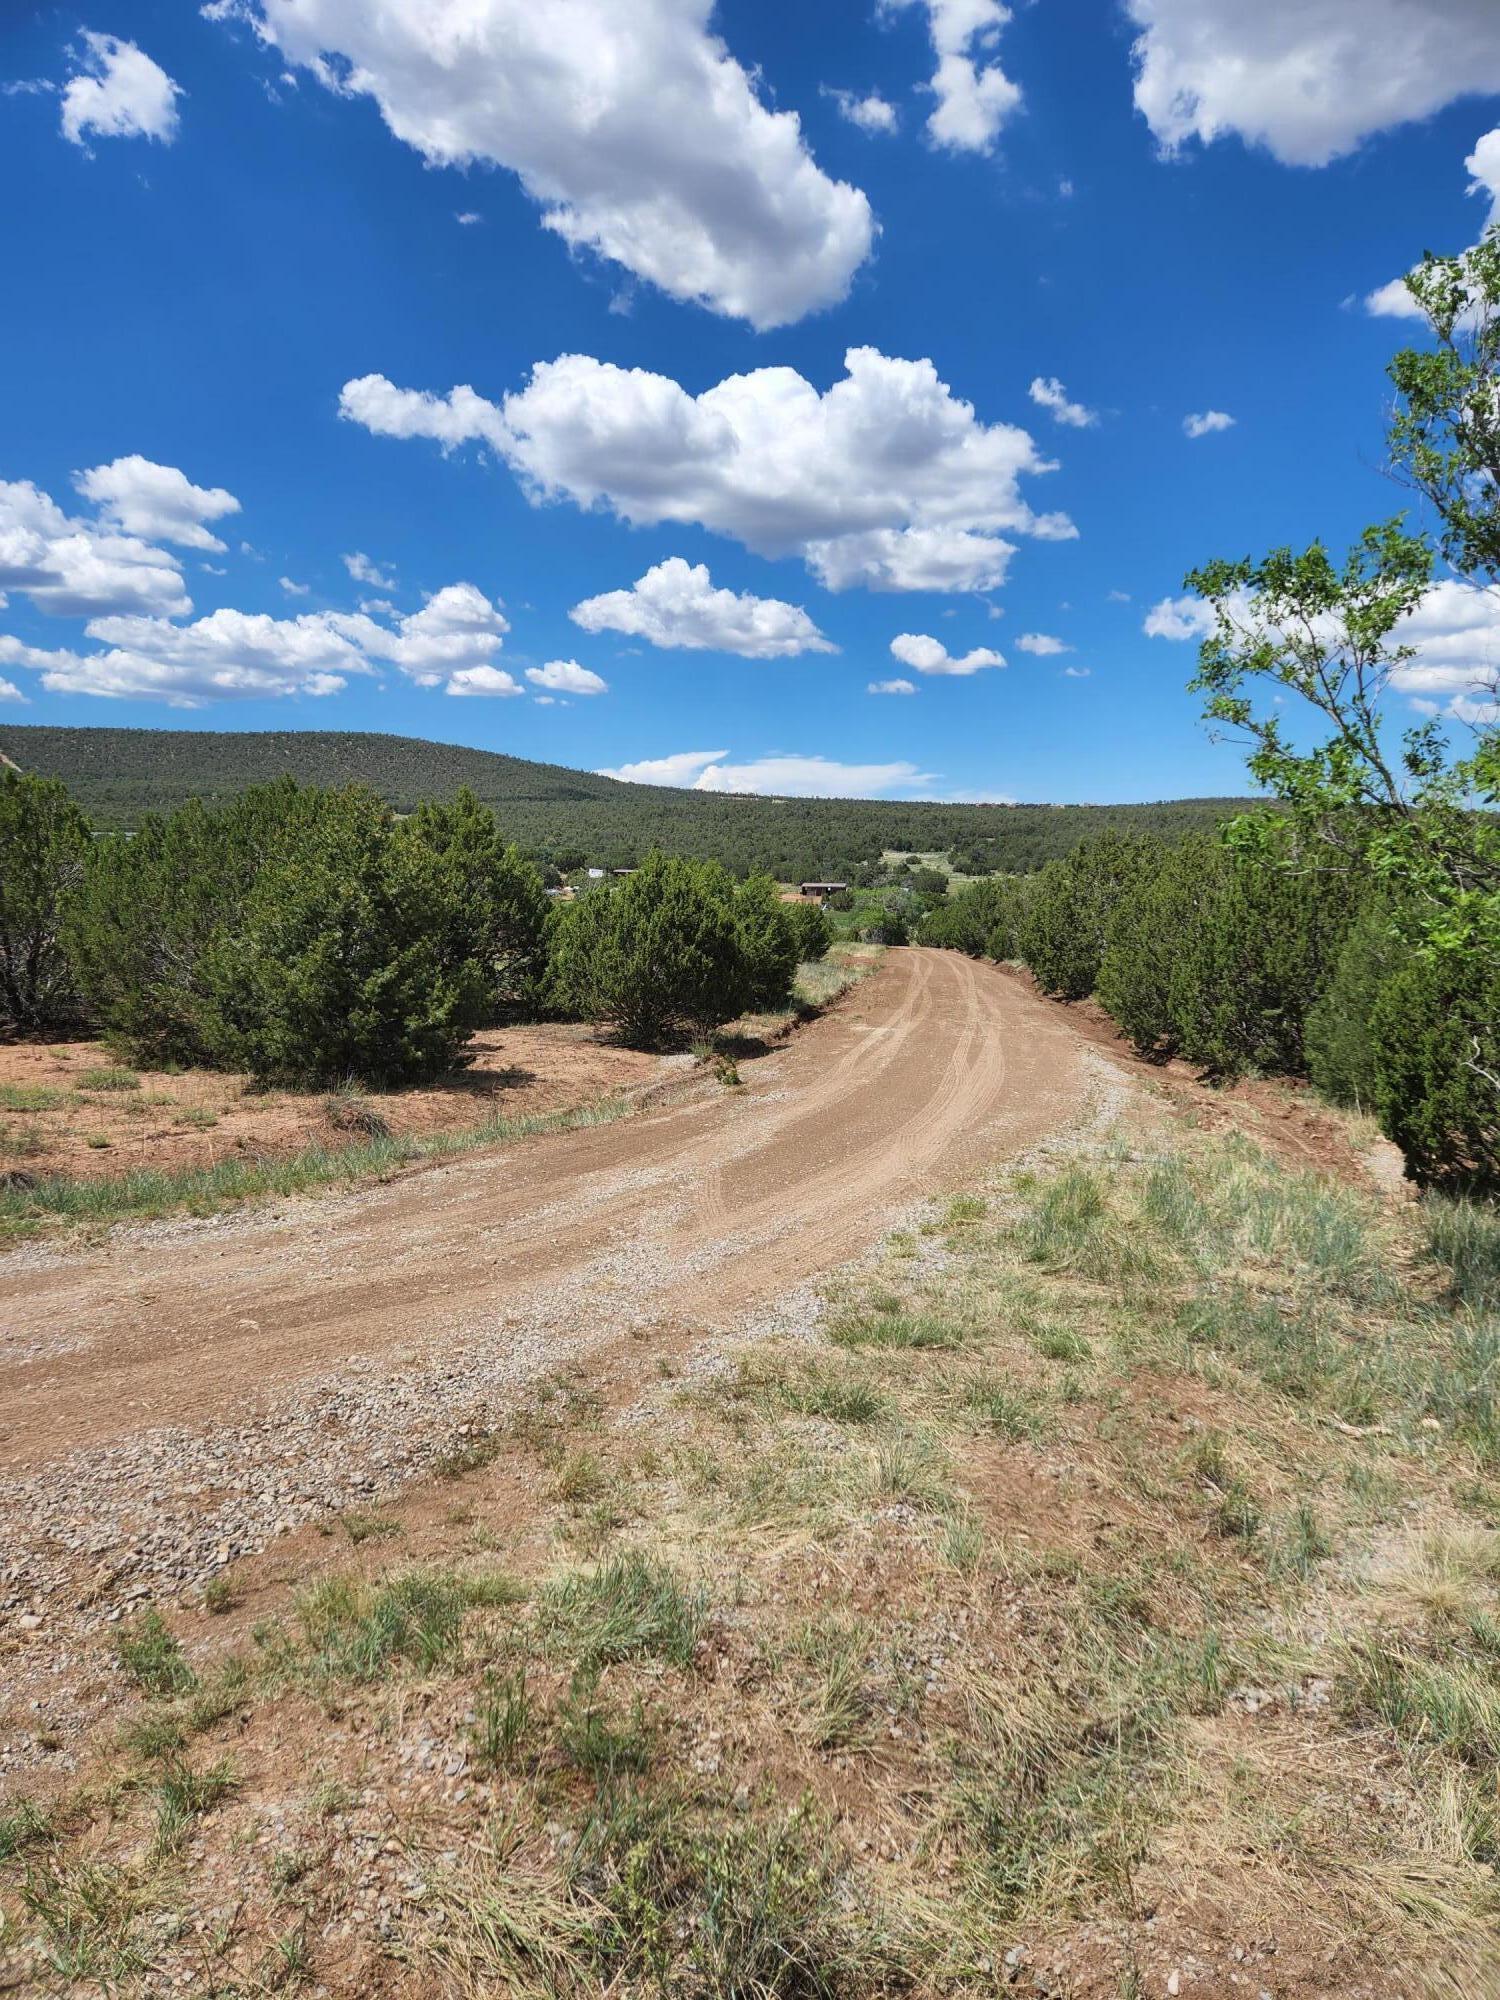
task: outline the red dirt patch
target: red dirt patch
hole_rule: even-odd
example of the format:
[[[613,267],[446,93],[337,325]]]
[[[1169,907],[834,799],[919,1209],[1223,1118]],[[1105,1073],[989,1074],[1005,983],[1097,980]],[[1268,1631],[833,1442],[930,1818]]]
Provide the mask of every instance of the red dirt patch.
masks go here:
[[[359,1135],[330,1116],[327,1092],[259,1091],[246,1076],[194,1070],[175,1073],[121,1068],[98,1041],[0,1045],[0,1170],[99,1176],[132,1170],[206,1167],[233,1154],[280,1157],[318,1143],[339,1144]],[[467,1127],[492,1117],[521,1117],[567,1110],[652,1080],[660,1059],[606,1042],[584,1025],[550,1023],[483,1030],[469,1043],[471,1065],[429,1087],[367,1095],[368,1104],[395,1136],[427,1134]]]

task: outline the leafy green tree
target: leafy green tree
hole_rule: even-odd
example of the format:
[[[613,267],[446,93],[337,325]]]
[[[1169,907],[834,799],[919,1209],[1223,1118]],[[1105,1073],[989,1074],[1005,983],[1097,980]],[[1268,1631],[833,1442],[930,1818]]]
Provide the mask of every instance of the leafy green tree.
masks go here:
[[[216,813],[193,800],[166,819],[147,818],[134,838],[95,842],[67,916],[66,944],[82,985],[107,1032],[141,1061],[174,1060],[249,1070],[268,1079],[319,1083],[351,1075],[389,1083],[428,1075],[452,1062],[483,1013],[488,990],[485,931],[465,932],[474,912],[465,900],[463,876],[426,840],[400,832],[384,802],[358,786],[331,793],[285,779],[247,790]]]
[[[270,827],[300,795],[289,779],[279,786],[250,789],[219,815],[193,799],[165,818],[148,814],[132,838],[114,834],[95,841],[86,858],[82,881],[66,907],[64,943],[80,985],[105,1034],[143,1063],[214,1063],[211,1006],[204,978],[205,958],[217,934],[239,912],[255,869],[266,855]]]
[[[1108,831],[1076,849],[1068,858],[1047,864],[1031,888],[1015,940],[1019,951],[1045,992],[1070,1001],[1088,997],[1094,990],[1109,937],[1110,924],[1117,901],[1132,893],[1137,879],[1148,864],[1148,855],[1139,838]]]
[[[1390,444],[1395,468],[1431,503],[1438,519],[1441,554],[1459,574],[1493,583],[1500,574],[1500,381],[1500,227],[1490,225],[1479,244],[1459,257],[1427,257],[1405,282],[1434,339],[1429,348],[1404,350],[1393,359],[1390,370],[1400,401],[1391,423]]]
[[[1375,1031],[1376,1010],[1387,984],[1410,961],[1411,953],[1400,937],[1398,918],[1389,898],[1378,894],[1369,898],[1350,926],[1325,989],[1309,1011],[1304,1034],[1309,1078],[1332,1101],[1378,1116],[1381,1108],[1380,1053]]]
[[[999,876],[970,883],[949,895],[922,918],[917,934],[918,943],[960,950],[975,958],[985,955],[998,927],[1012,923],[1017,895],[1013,880]]]
[[[64,906],[79,881],[91,842],[89,826],[61,783],[6,770],[0,774],[0,1023],[26,1035],[75,1022],[80,1004],[74,975],[62,943]]]
[[[733,908],[739,947],[744,963],[748,1007],[766,1010],[784,1007],[788,1000],[800,957],[798,937],[776,884],[766,875],[752,875],[733,892]]]
[[[1219,1077],[1251,1072],[1300,1076],[1306,1072],[1305,1029],[1308,1011],[1330,978],[1358,902],[1359,882],[1351,874],[1302,872],[1275,868],[1231,850],[1197,893],[1171,967],[1168,999],[1181,1055]]]
[[[477,955],[489,986],[492,1008],[523,1006],[536,998],[545,964],[545,937],[549,906],[540,870],[516,846],[504,844],[492,811],[464,786],[450,804],[427,801],[398,829],[402,838],[419,842],[437,859],[445,880],[442,902],[449,916],[441,949],[445,968],[452,972]]]
[[[321,1083],[352,1076],[389,1084],[426,1078],[451,1066],[485,1013],[491,988],[486,958],[489,932],[464,930],[475,916],[459,872],[424,840],[402,836],[382,800],[360,787],[316,795],[312,815],[265,857],[234,920],[217,930],[204,960],[209,1045],[215,1060],[268,1079]],[[458,956],[467,934],[468,956]]]
[[[1020,956],[1019,940],[1022,927],[1026,920],[1031,895],[1037,878],[1033,876],[1010,875],[999,878],[1002,888],[996,899],[994,922],[984,944],[984,955],[998,963],[1013,960]]]
[[[1383,1128],[1404,1154],[1409,1172],[1420,1182],[1486,1191],[1500,1185],[1500,1116],[1496,1116],[1500,1080],[1500,975],[1493,960],[1479,953],[1412,954],[1379,990],[1372,1012],[1378,1110]]]
[[[864,928],[863,936],[866,941],[888,946],[904,946],[909,942],[910,932],[908,919],[898,900],[892,897]]]
[[[1194,688],[1207,693],[1207,716],[1248,738],[1250,771],[1287,809],[1281,813],[1243,816],[1229,828],[1236,845],[1284,865],[1362,866],[1409,892],[1407,907],[1426,947],[1434,951],[1500,948],[1500,830],[1491,813],[1473,810],[1500,801],[1500,735],[1482,714],[1473,754],[1456,760],[1436,719],[1406,730],[1399,753],[1392,753],[1383,705],[1394,677],[1416,657],[1407,624],[1433,583],[1431,546],[1392,521],[1366,530],[1341,565],[1316,543],[1300,554],[1281,547],[1260,561],[1215,562],[1187,577],[1215,612],[1215,629],[1203,642]],[[1293,697],[1328,730],[1321,740],[1306,741],[1261,694],[1268,688]]]
[[[1156,840],[1143,847],[1132,892],[1115,900],[1096,982],[1098,999],[1140,1054],[1163,1060],[1181,1051],[1181,1015],[1185,998],[1184,964],[1190,940],[1205,922],[1224,888],[1231,864],[1221,844],[1213,838],[1192,837],[1176,849]]]
[[[813,902],[797,902],[783,905],[788,920],[792,927],[798,963],[814,963],[825,957],[833,941],[833,927],[826,911],[821,904]]]
[[[554,909],[549,942],[548,996],[563,1013],[612,1024],[628,1043],[656,1048],[682,1029],[709,1030],[742,1013],[750,1000],[751,978],[742,947],[731,880],[717,864],[688,861],[653,851],[639,869],[617,886],[602,886]]]
[[[1282,547],[1263,559],[1211,563],[1187,579],[1211,605],[1215,626],[1202,647],[1197,680],[1211,720],[1248,738],[1252,774],[1284,804],[1283,813],[1235,823],[1231,838],[1276,871],[1333,869],[1368,875],[1394,898],[1396,940],[1406,955],[1373,1002],[1369,1062],[1356,1063],[1346,1047],[1334,1065],[1342,1077],[1374,1072],[1383,1122],[1419,1178],[1477,1178],[1493,1170],[1500,1117],[1500,1064],[1495,1051],[1495,999],[1500,981],[1500,702],[1479,674],[1452,713],[1474,733],[1460,756],[1435,717],[1394,739],[1383,704],[1416,658],[1412,620],[1434,583],[1435,549],[1396,520],[1368,528],[1341,563],[1317,543],[1299,554]],[[1394,466],[1435,508],[1441,553],[1463,574],[1490,586],[1500,583],[1500,238],[1493,228],[1478,248],[1459,259],[1428,258],[1407,282],[1433,337],[1431,346],[1399,353],[1390,370],[1401,399],[1389,434]],[[1296,698],[1290,718],[1277,711],[1289,695]]]

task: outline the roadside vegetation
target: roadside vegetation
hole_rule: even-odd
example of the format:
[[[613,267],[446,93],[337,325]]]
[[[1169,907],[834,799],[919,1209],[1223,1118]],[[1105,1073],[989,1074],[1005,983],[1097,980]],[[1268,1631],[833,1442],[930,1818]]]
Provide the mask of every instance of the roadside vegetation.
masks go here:
[[[823,968],[833,934],[820,906],[784,902],[772,882],[652,853],[640,869],[569,899],[549,899],[538,867],[502,838],[492,814],[468,793],[400,821],[368,790],[316,791],[284,778],[210,811],[197,800],[127,836],[95,838],[61,785],[0,771],[0,1032],[40,1042],[94,1032],[114,1059],[76,1071],[53,1063],[60,1083],[0,1083],[0,1240],[59,1217],[103,1221],[316,1187],[621,1111],[614,1100],[514,1118],[489,1111],[435,1131],[396,1133],[368,1093],[456,1080],[479,1027],[544,1019],[595,1023],[632,1048],[656,1050],[708,1037],[747,1014],[766,1021],[816,1010],[865,968],[857,952]],[[159,1079],[189,1070],[245,1078],[252,1089],[322,1092],[322,1133],[310,1143],[216,1153],[183,1166],[126,1162],[125,1172],[80,1173],[30,1165],[69,1114],[125,1098],[134,1114],[178,1108],[172,1091],[142,1090],[141,1069]],[[210,1131],[220,1113],[185,1107],[178,1125]],[[103,1129],[87,1134],[88,1147],[107,1157],[116,1141]]]
[[[691,1360],[620,1421],[580,1384],[552,1384],[447,1467],[447,1510],[361,1515],[291,1596],[239,1617],[233,1570],[200,1609],[144,1610],[118,1628],[117,1715],[71,1789],[11,1804],[0,1826],[10,1976],[53,1991],[90,1982],[125,1993],[185,1980],[204,1995],[313,1989],[776,1996],[992,1993],[1001,1984],[1072,1997],[1266,1988],[1281,1996],[1483,1992],[1500,1943],[1493,1774],[1500,1695],[1500,1412],[1493,1392],[1500,1237],[1487,1210],[1383,1203],[1357,1186],[1290,1171],[1250,1145],[1152,1125],[949,1202],[835,1285],[819,1322]]]
[[[411,1166],[448,1159],[538,1135],[606,1124],[628,1114],[628,1101],[617,1096],[570,1110],[519,1117],[493,1115],[435,1133],[396,1135],[378,1131],[310,1145],[276,1156],[227,1154],[208,1164],[173,1168],[131,1168],[109,1173],[0,1174],[0,1248],[56,1225],[103,1227],[121,1222],[150,1220],[174,1213],[205,1215],[256,1197],[289,1197],[380,1178]]]
[[[1303,850],[1278,844],[1269,852],[1196,836],[1174,847],[1148,840],[1105,839],[1028,878],[993,878],[956,891],[920,920],[916,940],[1029,967],[1044,992],[1069,1002],[1095,996],[1139,1054],[1155,1062],[1181,1057],[1211,1079],[1265,1076],[1311,1081],[1330,1102],[1370,1115],[1399,1147],[1417,1182],[1487,1193],[1500,1183],[1500,964],[1478,940],[1447,951],[1424,942],[1425,909],[1399,877],[1378,873],[1356,853],[1340,864],[1303,865]]]
[[[765,876],[737,882],[718,866],[653,854],[623,879],[550,904],[537,865],[503,840],[492,813],[468,793],[399,821],[370,790],[319,791],[282,778],[211,811],[196,800],[126,836],[94,838],[61,785],[4,771],[0,789],[0,1022],[31,1036],[92,1024],[131,1063],[243,1071],[264,1082],[316,1086],[353,1078],[393,1086],[451,1071],[478,1025],[539,1010],[608,1024],[635,1046],[657,1047],[690,1032],[707,1032],[746,1011],[788,1005],[799,963],[820,959],[832,938],[821,909],[786,904]]]
[[[1106,835],[1036,874],[974,885],[931,911],[919,932],[927,941],[1027,963],[1045,991],[1071,1001],[1095,993],[1142,1055],[1184,1057],[1216,1076],[1257,1073],[1311,1078],[1333,1101],[1373,1112],[1419,1182],[1493,1194],[1500,1185],[1500,692],[1477,659],[1448,708],[1398,735],[1384,704],[1409,692],[1421,674],[1412,624],[1443,566],[1483,590],[1500,584],[1500,230],[1496,226],[1459,259],[1427,258],[1406,282],[1432,344],[1398,353],[1389,370],[1397,395],[1389,436],[1393,475],[1428,507],[1429,533],[1399,517],[1367,528],[1341,560],[1320,544],[1205,565],[1187,578],[1206,619],[1196,681],[1210,724],[1249,743],[1249,771],[1276,807],[1236,817],[1219,835],[1169,847],[1155,839]]]

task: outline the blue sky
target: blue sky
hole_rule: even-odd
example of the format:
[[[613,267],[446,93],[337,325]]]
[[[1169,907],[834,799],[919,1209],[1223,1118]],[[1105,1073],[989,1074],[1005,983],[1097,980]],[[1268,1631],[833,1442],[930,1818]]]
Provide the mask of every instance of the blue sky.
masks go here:
[[[1481,0],[1035,0],[821,0],[815,8],[738,0],[383,0],[91,0],[86,9],[10,6],[0,33],[0,153],[9,308],[0,319],[0,719],[22,722],[381,729],[725,788],[1056,800],[1145,798],[1243,788],[1239,755],[1198,725],[1190,647],[1191,606],[1150,616],[1198,561],[1320,535],[1336,543],[1401,502],[1381,470],[1386,359],[1415,330],[1377,294],[1424,250],[1472,243],[1500,194],[1500,10]],[[1451,705],[1497,622],[1455,584],[1429,608],[1412,700]]]

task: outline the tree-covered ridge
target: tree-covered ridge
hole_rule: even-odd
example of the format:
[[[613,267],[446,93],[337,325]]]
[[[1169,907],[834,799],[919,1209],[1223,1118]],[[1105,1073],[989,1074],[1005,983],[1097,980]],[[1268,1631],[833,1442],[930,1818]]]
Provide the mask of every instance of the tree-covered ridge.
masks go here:
[[[973,872],[1030,872],[1108,828],[1175,839],[1213,826],[1245,803],[1230,799],[1196,799],[1114,806],[985,805],[873,800],[793,799],[716,794],[630,784],[591,773],[461,746],[366,732],[312,731],[258,732],[3,725],[0,752],[28,773],[61,779],[96,829],[134,828],[148,812],[168,812],[191,798],[223,804],[248,787],[289,775],[302,784],[332,787],[363,782],[404,815],[426,800],[451,801],[465,785],[496,812],[508,840],[547,860],[581,859],[608,866],[639,862],[652,847],[719,862],[738,874],[763,871],[785,881],[840,874],[889,850],[932,853],[954,851],[974,864]]]

